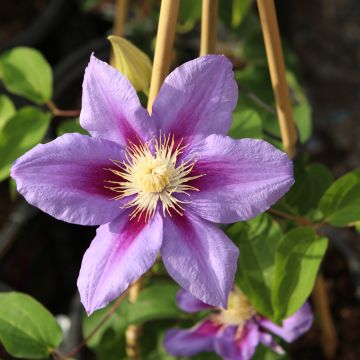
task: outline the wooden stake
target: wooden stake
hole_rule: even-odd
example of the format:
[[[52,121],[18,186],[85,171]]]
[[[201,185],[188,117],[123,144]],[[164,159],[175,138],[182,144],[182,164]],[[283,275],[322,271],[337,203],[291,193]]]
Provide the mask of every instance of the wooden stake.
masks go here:
[[[119,36],[123,36],[124,32],[124,27],[127,14],[128,10],[128,0],[116,0],[115,5],[115,14],[113,30],[112,35]]]
[[[296,153],[297,134],[292,113],[292,109],[288,87],[286,82],[285,67],[280,38],[277,20],[274,3],[274,0],[257,0],[258,7],[263,34],[266,51],[271,79],[276,102],[276,107],[280,128],[282,140],[285,152],[292,158]]]
[[[323,276],[319,273],[317,278],[313,292],[313,300],[315,308],[316,313],[318,316],[321,327],[321,341],[322,347],[324,354],[327,359],[334,359],[335,357],[337,346],[337,337],[335,328],[331,314],[325,283]]]
[[[176,24],[180,0],[162,0],[158,27],[156,43],[153,66],[148,102],[148,111],[151,115],[152,110],[152,106],[155,99],[165,78],[169,72],[171,63],[173,45],[175,36]]]
[[[216,38],[217,18],[218,0],[202,0],[202,6],[201,29],[201,33],[200,56],[210,54],[214,54],[216,51]]]

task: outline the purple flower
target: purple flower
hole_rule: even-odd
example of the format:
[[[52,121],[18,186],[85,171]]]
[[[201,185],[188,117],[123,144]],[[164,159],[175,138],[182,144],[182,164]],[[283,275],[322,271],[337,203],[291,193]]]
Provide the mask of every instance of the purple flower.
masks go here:
[[[17,160],[11,169],[11,176],[16,180],[18,190],[30,203],[60,220],[83,225],[100,225],[95,238],[84,256],[78,281],[81,300],[89,314],[104,306],[117,297],[152,266],[159,251],[170,275],[184,288],[203,301],[215,306],[224,307],[234,279],[239,250],[214,223],[230,223],[251,218],[266,210],[288,190],[293,182],[292,163],[285,154],[264,141],[248,139],[234,140],[226,136],[231,124],[231,115],[237,101],[237,87],[233,77],[232,65],[225,57],[213,55],[199,58],[180,66],[167,77],[154,104],[151,117],[140,104],[135,90],[127,79],[112,67],[92,56],[84,77],[80,123],[93,137],[76,134],[66,134],[47,144],[40,144]]]
[[[284,351],[275,341],[269,331],[290,343],[309,330],[313,321],[313,316],[309,304],[305,303],[295,314],[283,321],[282,326],[277,325],[256,313],[246,296],[236,287],[229,295],[229,301],[227,310],[218,310],[190,329],[185,330],[173,329],[166,332],[164,343],[165,349],[174,356],[182,356],[189,357],[201,352],[215,352],[226,360],[249,360],[255,352],[257,346],[261,343],[279,353],[283,355]],[[185,290],[179,290],[177,297],[178,306],[183,310],[189,312],[208,310],[210,307],[197,299]]]

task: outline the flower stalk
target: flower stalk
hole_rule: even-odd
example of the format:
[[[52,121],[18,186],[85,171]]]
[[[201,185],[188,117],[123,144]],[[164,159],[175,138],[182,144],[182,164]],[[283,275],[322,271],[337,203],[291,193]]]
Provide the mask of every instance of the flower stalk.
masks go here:
[[[152,106],[155,99],[165,78],[169,72],[171,63],[173,46],[175,35],[176,25],[180,1],[181,0],[163,0],[161,4],[159,21],[156,42],[154,57],[152,74],[147,108],[150,115],[152,111]]]
[[[216,38],[217,20],[218,0],[202,0],[201,32],[200,55],[201,56],[209,54],[214,54],[216,51]]]

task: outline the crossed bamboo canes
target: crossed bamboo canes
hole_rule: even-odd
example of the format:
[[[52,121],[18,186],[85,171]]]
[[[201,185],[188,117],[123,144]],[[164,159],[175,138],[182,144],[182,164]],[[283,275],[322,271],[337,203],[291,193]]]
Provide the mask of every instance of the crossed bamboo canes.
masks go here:
[[[293,117],[289,91],[286,81],[285,68],[274,2],[273,0],[257,0],[258,8],[272,84],[276,102],[276,110],[278,118],[283,146],[286,153],[292,158],[296,155],[297,133]],[[148,101],[148,113],[152,113],[152,106],[162,84],[170,69],[177,18],[180,0],[162,0],[158,28],[149,96]],[[335,354],[337,342],[336,333],[329,309],[329,304],[323,276],[319,274],[314,288],[313,299],[320,322],[322,333],[322,346],[326,356],[331,359]],[[202,0],[200,55],[216,53],[216,28],[218,0]],[[131,325],[126,330],[127,354],[131,360],[140,360],[139,338],[141,331],[141,326]],[[122,36],[128,4],[128,0],[116,0],[116,13],[114,25],[114,35]],[[129,292],[129,301],[133,303],[137,300],[142,287],[142,278],[131,286]]]

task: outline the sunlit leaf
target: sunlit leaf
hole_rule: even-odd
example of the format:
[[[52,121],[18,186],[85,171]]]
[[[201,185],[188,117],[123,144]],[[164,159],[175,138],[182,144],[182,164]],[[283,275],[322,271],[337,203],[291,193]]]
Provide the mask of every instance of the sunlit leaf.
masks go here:
[[[360,169],[357,169],[344,175],[335,181],[327,190],[321,199],[319,206],[325,217],[325,220],[336,226],[346,226],[360,220]]]
[[[50,122],[51,114],[47,112],[44,112],[34,107],[28,106],[19,110],[6,124],[0,131],[0,151],[1,155],[0,160],[0,181],[9,176],[9,170],[13,162],[20,156],[37,144],[42,140],[46,132]]]
[[[38,104],[45,103],[51,99],[52,95],[52,71],[49,64],[40,52],[34,49],[25,47],[17,47],[1,55],[0,60],[0,77],[8,91],[26,98]]]
[[[121,37],[111,35],[108,38],[111,43],[113,51],[113,66],[129,79],[137,91],[146,91],[149,89],[152,69],[152,63],[148,56],[138,48],[127,40]]]
[[[65,134],[66,133],[79,133],[83,134],[88,135],[88,132],[80,126],[79,119],[80,118],[73,118],[75,119],[71,119],[63,121],[57,128],[57,135],[60,136]]]
[[[62,337],[62,333],[52,314],[33,298],[25,294],[13,292],[7,293],[0,293],[0,341],[11,355],[22,358],[31,359],[47,358],[51,354],[52,350],[60,344]]]
[[[245,223],[238,223],[231,226],[226,232],[238,246],[240,250],[240,254],[238,262],[238,269],[236,277],[236,282],[242,290],[249,298],[254,307],[262,314],[271,316],[273,312],[271,301],[271,291],[274,279],[275,257],[278,242],[280,241],[282,234],[281,230],[277,223],[273,221],[269,215],[263,214]]]
[[[275,261],[276,265],[275,269],[273,289],[272,296],[273,294],[274,320],[279,321],[288,317],[295,313],[304,303],[312,291],[318,271],[320,265],[327,248],[328,240],[323,237],[319,237],[312,228],[304,227],[300,227],[290,231],[283,236],[277,250]]]
[[[14,105],[10,98],[5,95],[0,95],[0,129],[4,126],[11,117],[15,114],[16,110]]]
[[[233,114],[233,120],[231,128],[229,132],[229,136],[236,138],[262,138],[262,122],[260,117],[258,113],[254,109],[248,108],[241,109],[237,109]]]

